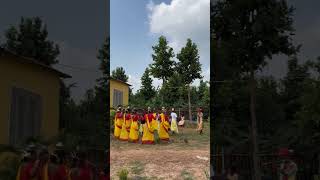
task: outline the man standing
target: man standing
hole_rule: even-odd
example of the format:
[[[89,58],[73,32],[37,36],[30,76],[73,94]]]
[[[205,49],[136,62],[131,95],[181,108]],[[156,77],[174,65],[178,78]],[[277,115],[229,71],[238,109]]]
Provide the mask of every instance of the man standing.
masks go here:
[[[176,115],[175,110],[176,109],[172,108],[171,117],[171,128],[170,128],[173,133],[178,133],[177,118],[177,113]]]

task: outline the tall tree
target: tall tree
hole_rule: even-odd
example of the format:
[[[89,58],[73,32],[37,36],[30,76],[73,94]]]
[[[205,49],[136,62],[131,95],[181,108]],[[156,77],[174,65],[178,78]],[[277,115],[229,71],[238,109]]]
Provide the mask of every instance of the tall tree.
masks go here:
[[[163,83],[164,84],[165,84],[167,80],[171,77],[173,72],[175,63],[172,59],[174,57],[174,53],[172,48],[168,45],[168,42],[164,36],[160,36],[158,42],[158,44],[152,47],[153,51],[154,51],[152,55],[153,62],[150,66],[150,72],[153,77],[157,78],[162,79]]]
[[[192,120],[191,106],[190,95],[190,85],[195,79],[202,78],[201,73],[201,65],[199,61],[199,57],[197,45],[190,40],[192,39],[188,39],[186,44],[177,55],[177,58],[179,61],[177,65],[177,72],[182,75],[181,76],[184,83],[189,86],[188,91],[188,96],[189,116],[190,120]]]
[[[142,86],[141,87],[140,92],[143,96],[145,100],[146,101],[147,101],[151,100],[154,96],[156,92],[155,91],[154,87],[152,85],[153,80],[152,79],[150,76],[150,73],[148,68],[146,68],[144,73],[141,78],[141,82]]]
[[[95,100],[97,112],[96,113],[100,116],[96,119],[98,119],[98,123],[99,127],[103,127],[99,129],[100,131],[101,136],[105,139],[109,138],[109,136],[106,132],[110,129],[110,124],[107,120],[109,119],[109,109],[110,95],[109,90],[110,62],[110,39],[106,38],[101,48],[99,49],[97,57],[100,62],[100,66],[99,69],[100,69],[102,73],[102,77],[96,80],[97,84],[95,87]],[[107,146],[109,145],[107,142]]]
[[[261,178],[259,163],[259,152],[257,138],[257,127],[255,107],[256,95],[256,88],[255,73],[267,64],[266,58],[271,58],[275,54],[283,53],[289,55],[293,54],[296,50],[293,46],[291,40],[291,35],[294,30],[292,27],[292,18],[293,8],[288,6],[285,0],[245,0],[247,1],[239,0],[219,0],[213,5],[211,18],[212,22],[212,28],[217,42],[219,42],[228,53],[230,58],[227,59],[229,65],[240,68],[240,71],[249,76],[250,98],[251,130],[252,149],[254,180],[260,180]]]
[[[48,33],[46,25],[42,21],[39,17],[29,18],[23,18],[22,16],[20,23],[18,27],[12,26],[5,32],[6,41],[4,45],[5,48],[19,55],[32,58],[46,65],[50,65],[55,64],[58,62],[57,58],[60,52],[59,50],[59,46],[52,41],[48,40]]]
[[[111,77],[118,80],[125,82],[127,82],[129,77],[127,76],[123,67],[117,67],[116,69],[112,71]]]
[[[285,106],[286,114],[286,118],[287,122],[293,120],[293,117],[295,113],[299,110],[300,106],[299,100],[298,100],[302,95],[303,94],[304,82],[310,75],[309,70],[309,66],[307,63],[303,64],[299,64],[298,59],[295,55],[288,60],[288,71],[286,75],[282,81],[283,85],[282,95],[283,97],[283,103]]]

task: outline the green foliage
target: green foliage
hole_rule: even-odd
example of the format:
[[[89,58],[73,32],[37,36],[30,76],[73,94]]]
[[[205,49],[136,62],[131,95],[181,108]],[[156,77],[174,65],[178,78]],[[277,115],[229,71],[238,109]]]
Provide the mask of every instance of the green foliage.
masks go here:
[[[197,45],[190,40],[192,39],[188,39],[186,44],[177,55],[177,58],[179,61],[176,68],[178,73],[181,75],[182,81],[186,84],[190,84],[196,79],[202,78],[201,75],[201,65],[199,61],[199,57]]]
[[[119,171],[118,174],[120,180],[127,180],[128,178],[128,174],[129,174],[128,170],[124,169],[123,169]]]
[[[57,58],[60,52],[59,50],[59,46],[52,41],[48,40],[48,33],[46,25],[42,21],[39,17],[27,18],[22,17],[19,26],[17,27],[12,26],[6,31],[5,35],[6,41],[4,45],[5,48],[19,55],[32,58],[44,64],[49,65],[55,64],[58,62]]]
[[[153,61],[153,62],[150,66],[150,74],[156,78],[162,79],[164,84],[171,77],[173,72],[174,72],[174,68],[175,62],[171,59],[175,56],[174,55],[173,49],[169,46],[168,47],[168,42],[164,36],[160,36],[162,37],[159,37],[158,44],[152,47],[153,51],[152,57]]]
[[[146,68],[144,73],[141,78],[141,85],[140,92],[145,101],[149,101],[150,100],[154,97],[155,93],[155,90],[153,86],[152,85],[153,80],[152,79],[150,76],[149,70],[150,69]]]
[[[116,69],[112,71],[111,77],[118,80],[125,82],[127,82],[129,77],[127,76],[124,69],[122,68],[124,67],[117,67]]]
[[[189,172],[185,170],[184,169],[181,173],[181,177],[185,180],[193,180],[194,178],[194,176]]]
[[[131,163],[131,172],[134,174],[138,175],[142,174],[145,168],[145,165],[139,161],[134,161],[132,162]]]
[[[257,70],[266,65],[266,58],[270,58],[275,54],[282,53],[290,55],[296,52],[296,48],[292,44],[292,40],[290,36],[294,30],[292,26],[293,22],[292,18],[294,9],[288,6],[285,1],[269,0],[264,0],[259,3],[254,0],[243,1],[239,0],[232,1],[220,0],[215,3],[212,7],[211,21],[211,25],[215,39],[222,46],[224,59],[227,60],[229,65],[236,67],[242,72],[249,72],[252,70]]]

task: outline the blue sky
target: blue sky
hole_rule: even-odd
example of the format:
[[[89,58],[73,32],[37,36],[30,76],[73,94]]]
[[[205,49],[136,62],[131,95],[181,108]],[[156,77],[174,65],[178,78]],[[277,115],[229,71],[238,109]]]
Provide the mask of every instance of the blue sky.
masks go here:
[[[181,47],[185,44],[188,37],[194,40],[199,47],[200,55],[200,61],[203,65],[203,74],[206,80],[209,80],[210,53],[209,48],[209,0],[201,0],[197,1],[189,0],[155,0],[151,1],[147,0],[110,0],[110,44],[111,58],[110,67],[111,71],[120,66],[124,68],[129,77],[129,81],[133,86],[134,92],[140,88],[140,78],[146,68],[152,61],[152,46],[156,44],[157,40],[160,35],[165,35],[176,52],[180,51]],[[162,85],[160,80],[154,79],[154,86]],[[195,26],[190,26],[191,23]]]

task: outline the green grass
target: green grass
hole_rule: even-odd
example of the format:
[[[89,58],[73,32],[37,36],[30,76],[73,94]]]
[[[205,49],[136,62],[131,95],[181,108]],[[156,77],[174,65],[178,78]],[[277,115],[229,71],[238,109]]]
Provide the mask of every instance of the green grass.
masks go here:
[[[168,143],[158,143],[155,145],[150,146],[148,145],[144,145],[138,144],[119,141],[115,139],[114,139],[111,134],[111,146],[117,149],[137,148],[141,148],[142,147],[148,149],[148,148],[155,149],[160,149],[164,147],[173,147],[179,149],[186,149],[184,148],[192,149],[210,145],[210,125],[208,122],[204,122],[204,130],[202,135],[201,135],[197,132],[196,131],[196,127],[191,128],[187,126],[187,127],[183,128],[179,127],[179,134],[171,134],[170,132],[170,138],[172,142],[167,144]],[[156,134],[156,139],[158,138]]]
[[[183,171],[182,169],[181,176],[184,180],[193,180],[194,179],[193,174],[189,172],[184,169]]]
[[[123,169],[119,171],[118,174],[119,180],[128,180],[128,176],[129,172],[127,169]]]
[[[130,163],[131,168],[131,172],[136,175],[138,175],[142,174],[145,168],[145,165],[139,161],[134,161]]]

